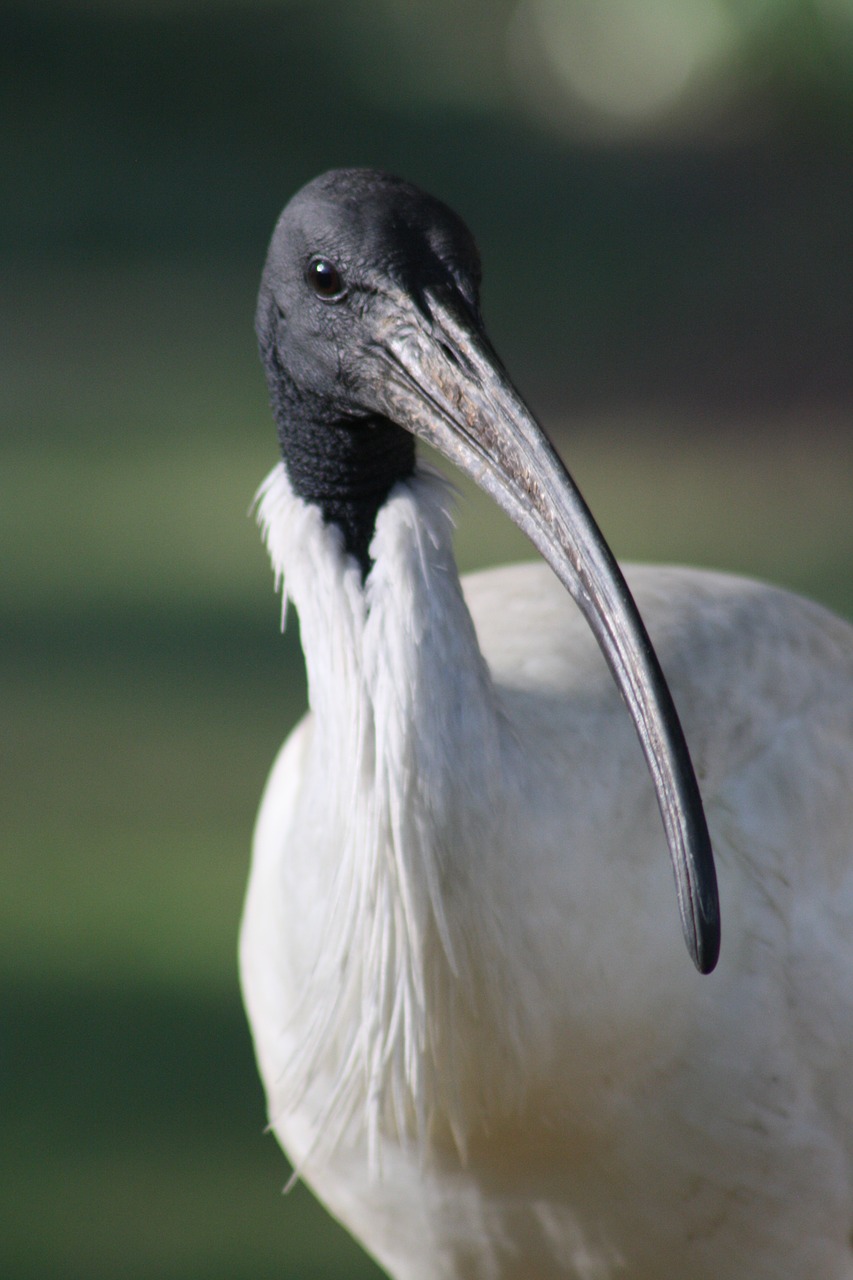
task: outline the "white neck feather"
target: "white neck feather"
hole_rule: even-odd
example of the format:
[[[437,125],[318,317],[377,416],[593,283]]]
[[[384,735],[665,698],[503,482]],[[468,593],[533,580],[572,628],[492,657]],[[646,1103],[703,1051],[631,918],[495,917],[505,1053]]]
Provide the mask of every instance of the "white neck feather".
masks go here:
[[[375,1157],[381,1133],[420,1138],[441,1128],[462,1144],[478,1106],[468,1094],[488,1095],[489,1085],[472,1063],[454,1059],[454,1050],[473,1041],[460,1022],[508,1027],[509,1046],[490,1045],[496,1062],[519,1049],[523,1031],[509,1018],[500,967],[502,912],[489,887],[500,881],[492,865],[481,875],[481,857],[507,839],[500,714],[461,589],[451,547],[450,495],[446,481],[423,470],[394,490],[379,514],[371,550],[373,566],[365,584],[337,529],[324,524],[320,512],[294,496],[282,465],[271,473],[259,494],[259,516],[279,585],[299,611],[314,724],[309,761],[294,829],[305,848],[285,849],[326,905],[325,919],[315,932],[318,954],[304,958],[299,1050],[287,1067],[292,1102],[319,1073],[334,1075],[326,1115],[316,1117],[327,1139],[336,1140],[353,1118],[368,1127]]]

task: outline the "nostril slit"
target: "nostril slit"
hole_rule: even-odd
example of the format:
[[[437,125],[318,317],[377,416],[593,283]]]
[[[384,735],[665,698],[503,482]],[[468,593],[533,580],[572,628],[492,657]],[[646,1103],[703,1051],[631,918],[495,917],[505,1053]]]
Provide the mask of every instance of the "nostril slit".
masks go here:
[[[440,344],[441,349],[451,364],[458,368],[461,367],[460,361],[457,354],[447,343],[442,341]]]

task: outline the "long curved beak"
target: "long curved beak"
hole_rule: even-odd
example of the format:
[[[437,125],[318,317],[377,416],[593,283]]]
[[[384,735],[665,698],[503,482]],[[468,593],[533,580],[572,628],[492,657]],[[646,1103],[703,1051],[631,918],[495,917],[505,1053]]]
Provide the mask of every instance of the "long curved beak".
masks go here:
[[[401,290],[383,311],[370,353],[382,363],[378,408],[387,416],[425,440],[471,477],[502,507],[535,545],[582,610],[600,646],[634,722],[656,790],[671,857],[684,936],[690,954],[699,972],[710,973],[718,960],[720,938],[719,904],[713,854],[696,778],[674,703],[639,612],[618,566],[581,495],[552,446],[514,388],[476,319],[456,297],[429,293],[416,302]]]

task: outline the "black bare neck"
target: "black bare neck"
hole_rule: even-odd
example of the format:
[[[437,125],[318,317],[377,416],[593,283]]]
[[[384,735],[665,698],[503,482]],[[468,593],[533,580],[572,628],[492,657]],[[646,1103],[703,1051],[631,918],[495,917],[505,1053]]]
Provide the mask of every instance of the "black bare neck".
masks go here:
[[[341,529],[346,551],[356,558],[365,577],[371,566],[369,550],[378,513],[395,484],[413,474],[415,464],[415,441],[411,434],[381,415],[344,416],[317,398],[304,396],[290,381],[280,366],[269,380],[272,406],[285,465],[293,491],[303,500],[318,505],[325,521]]]

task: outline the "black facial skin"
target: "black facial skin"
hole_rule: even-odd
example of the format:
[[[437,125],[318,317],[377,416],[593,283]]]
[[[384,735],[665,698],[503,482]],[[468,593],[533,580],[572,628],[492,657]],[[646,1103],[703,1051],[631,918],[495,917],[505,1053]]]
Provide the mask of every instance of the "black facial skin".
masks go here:
[[[418,300],[427,287],[453,293],[479,326],[480,262],[472,236],[454,212],[408,183],[373,170],[333,170],[304,187],[285,208],[271,241],[258,300],[256,328],[284,461],[294,493],[319,507],[326,521],[340,528],[346,550],[357,559],[365,577],[371,566],[369,550],[377,514],[395,484],[413,474],[416,444],[411,433],[378,412],[360,374],[365,347],[377,341],[383,303],[401,290]]]

